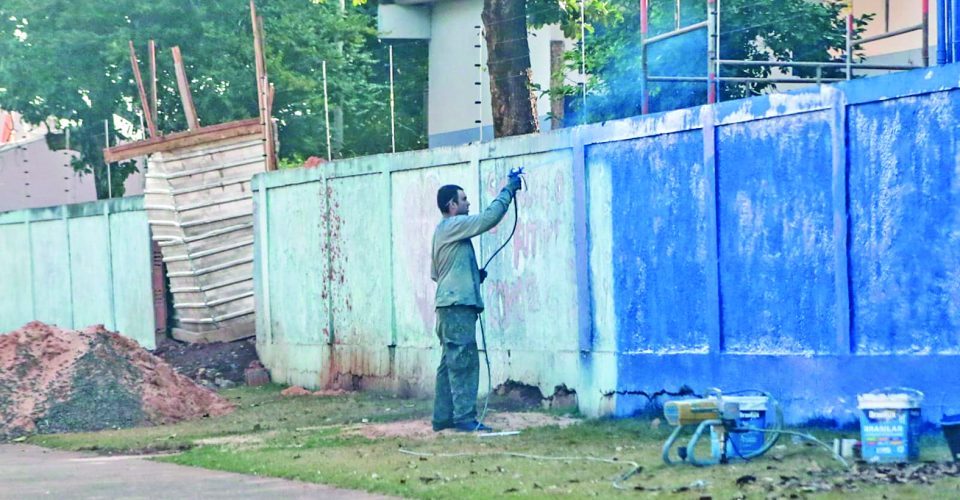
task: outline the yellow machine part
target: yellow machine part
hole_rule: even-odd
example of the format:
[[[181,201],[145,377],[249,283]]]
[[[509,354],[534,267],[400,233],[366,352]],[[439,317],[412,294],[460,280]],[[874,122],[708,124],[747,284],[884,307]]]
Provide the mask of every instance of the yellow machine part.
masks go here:
[[[664,415],[668,423],[675,426],[680,425],[695,425],[705,420],[716,420],[721,419],[722,414],[721,407],[721,401],[717,399],[696,399],[692,400],[680,400],[668,401],[664,406]]]

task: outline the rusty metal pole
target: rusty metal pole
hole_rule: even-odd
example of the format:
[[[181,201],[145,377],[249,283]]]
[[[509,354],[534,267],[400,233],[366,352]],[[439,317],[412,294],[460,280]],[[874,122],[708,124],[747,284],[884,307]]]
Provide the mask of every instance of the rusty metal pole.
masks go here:
[[[640,81],[642,100],[642,105],[641,114],[649,114],[649,93],[647,77],[648,75],[648,56],[646,39],[648,32],[648,0],[641,0],[641,25],[640,29],[641,51],[641,83]]]
[[[921,4],[922,10],[922,63],[924,67],[929,66],[929,0],[922,0]]]

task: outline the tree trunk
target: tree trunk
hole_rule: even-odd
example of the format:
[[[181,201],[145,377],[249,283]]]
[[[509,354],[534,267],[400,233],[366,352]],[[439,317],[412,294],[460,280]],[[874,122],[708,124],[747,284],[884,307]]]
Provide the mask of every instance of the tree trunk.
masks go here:
[[[482,14],[488,55],[487,61],[490,80],[491,103],[495,137],[503,137],[538,132],[539,126],[536,105],[536,98],[531,87],[532,74],[527,36],[526,9],[526,0],[485,0]]]

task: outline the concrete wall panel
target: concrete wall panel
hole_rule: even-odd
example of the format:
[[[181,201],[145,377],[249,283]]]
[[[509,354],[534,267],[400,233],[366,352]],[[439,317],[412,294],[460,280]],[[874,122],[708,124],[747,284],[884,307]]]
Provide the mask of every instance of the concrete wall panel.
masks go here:
[[[384,196],[384,173],[333,179],[329,181],[330,191],[330,271],[332,299],[331,308],[334,344],[368,348],[372,351],[368,354],[357,352],[348,356],[363,374],[385,374],[380,358],[392,342],[392,280],[390,252],[389,196]]]
[[[144,321],[144,318],[154,318],[152,278],[152,253],[149,228],[146,211],[133,211],[110,214],[110,243],[113,274],[114,303],[116,330],[137,341],[146,348],[154,348],[155,336],[154,321]]]
[[[105,216],[101,215],[69,219],[69,230],[72,292],[73,296],[73,322],[80,327],[113,322],[112,285],[110,280],[111,270],[110,247],[105,244],[106,226],[108,222]]]
[[[497,196],[507,180],[507,174],[512,168],[525,166],[529,184],[515,196],[520,217],[513,239],[488,265],[489,276],[482,287],[486,309],[484,318],[488,348],[493,358],[508,362],[501,372],[494,371],[494,386],[509,379],[539,386],[546,393],[551,395],[555,386],[564,383],[570,364],[556,364],[556,356],[578,353],[577,308],[571,307],[577,300],[573,212],[572,153],[568,148],[555,151],[487,160],[480,163],[485,207]],[[512,205],[498,226],[479,238],[479,254],[481,267],[504,242],[511,232],[517,212]]]
[[[294,185],[269,192],[268,199],[270,215],[275,214],[276,223],[269,225],[270,237],[269,243],[271,310],[271,337],[292,344],[324,344],[328,342],[330,333],[329,314],[329,298],[331,290],[325,277],[329,270],[327,254],[323,251],[327,243],[325,232],[326,204],[322,183]]]
[[[81,204],[15,211],[0,214],[0,333],[17,328],[30,321],[36,320],[66,328],[78,329],[98,324],[135,340],[149,350],[155,347],[155,319],[153,303],[150,235],[142,197],[128,197]]]
[[[37,320],[63,327],[69,327],[72,323],[70,278],[69,273],[70,265],[65,221],[61,220],[46,220],[32,223],[30,227],[33,279],[36,286],[33,295],[35,316]],[[106,326],[113,329],[112,322]]]
[[[850,260],[853,295],[853,342],[857,351],[867,354],[901,354],[960,353],[960,247],[960,150],[958,146],[960,114],[960,91],[950,91],[861,105],[850,110],[850,199],[851,235]]]
[[[710,291],[706,286],[709,244],[706,228],[707,215],[706,182],[704,171],[702,137],[699,130],[596,145],[591,148],[588,156],[590,166],[596,160],[615,167],[610,170],[612,200],[608,214],[612,225],[613,293],[615,297],[615,314],[619,321],[617,330],[618,350],[622,352],[705,352],[708,346],[708,324],[713,318],[703,314]]]
[[[0,275],[2,279],[0,283],[0,332],[6,332],[20,327],[34,319],[32,295],[34,284],[31,278],[30,266],[31,260],[29,241],[29,228],[27,224],[0,224]]]
[[[718,129],[718,204],[720,269],[723,327],[723,346],[726,351],[746,353],[805,353],[832,352],[834,348],[835,306],[831,178],[831,133],[827,112],[814,112],[724,126]]]
[[[475,167],[468,163],[443,165],[430,169],[420,169],[396,172],[392,176],[392,198],[391,223],[394,242],[393,259],[393,279],[395,303],[397,342],[398,347],[434,348],[439,346],[435,333],[435,285],[430,277],[432,234],[441,217],[436,201],[436,191],[444,184],[454,184],[463,187],[468,198],[477,207],[479,198],[477,173]]]

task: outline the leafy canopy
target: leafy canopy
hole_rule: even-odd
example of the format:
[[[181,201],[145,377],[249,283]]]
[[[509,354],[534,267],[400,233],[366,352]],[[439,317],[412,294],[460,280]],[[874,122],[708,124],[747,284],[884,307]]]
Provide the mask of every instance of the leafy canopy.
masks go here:
[[[252,34],[247,0],[176,0],[85,2],[62,0],[4,0],[0,5],[0,109],[18,111],[31,123],[40,123],[52,117],[71,123],[73,144],[82,151],[75,170],[96,173],[98,192],[105,196],[106,186],[101,148],[104,144],[103,122],[115,114],[139,126],[139,100],[129,60],[128,40],[134,40],[149,95],[147,41],[157,40],[159,112],[158,127],[165,133],[187,129],[178,94],[170,47],[180,46],[201,126],[258,116]],[[268,74],[275,86],[274,117],[279,121],[281,158],[292,159],[326,155],[321,63],[327,61],[329,103],[343,111],[343,124],[332,135],[343,137],[337,156],[350,156],[390,150],[386,49],[377,39],[372,5],[340,11],[338,3],[307,0],[259,0],[256,7],[264,20]],[[422,90],[408,79],[398,79],[398,88],[410,95],[399,101],[398,150],[423,146]],[[424,63],[425,47],[410,45],[402,64],[412,78]],[[114,193],[122,192],[122,181],[134,168],[132,162],[113,167]],[[126,139],[119,130],[110,131],[118,140]]]

